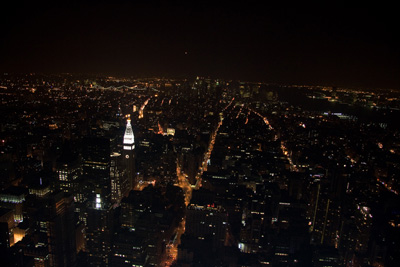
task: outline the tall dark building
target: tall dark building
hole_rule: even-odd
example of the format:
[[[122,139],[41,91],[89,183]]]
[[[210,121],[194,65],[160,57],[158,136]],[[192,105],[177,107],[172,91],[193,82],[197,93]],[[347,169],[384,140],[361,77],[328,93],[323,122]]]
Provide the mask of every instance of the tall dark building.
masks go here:
[[[111,202],[111,193],[110,170],[110,141],[108,138],[98,137],[86,137],[83,141],[83,148],[82,152],[83,162],[83,173],[85,180],[87,189],[85,190],[88,195],[87,198],[89,202],[93,202],[97,199],[95,194],[100,194],[100,198],[102,199],[102,202],[106,201]]]
[[[72,195],[65,195],[64,192],[58,191],[50,195],[46,206],[47,216],[46,222],[47,224],[47,235],[49,255],[49,260],[50,266],[64,267],[71,266],[76,266],[76,248],[75,231],[76,221],[74,211],[74,201]]]
[[[130,119],[128,119],[124,136],[123,145],[123,165],[125,168],[126,172],[126,176],[128,188],[121,188],[121,192],[122,191],[124,195],[128,195],[129,191],[133,189],[134,185],[135,169],[135,164],[134,151],[135,147],[134,140],[134,135]]]
[[[111,157],[111,152],[110,139],[102,137],[88,137],[84,139],[82,155],[83,159],[83,173],[85,180],[85,192],[88,193],[88,199],[86,211],[86,247],[89,263],[93,266],[108,266],[111,248],[111,235],[113,224],[112,218],[113,216],[113,211],[111,203],[112,183],[110,175]]]
[[[309,208],[311,220],[312,243],[318,245],[335,246],[339,232],[340,225],[339,206],[330,189],[330,182],[327,178],[315,179],[310,183],[310,188],[311,200]]]
[[[111,240],[113,228],[113,210],[112,206],[107,203],[101,203],[101,198],[96,198],[96,202],[94,206],[89,207],[87,211],[88,215],[87,218],[86,239],[87,243],[86,250],[88,254],[88,259],[91,266],[109,266],[109,262],[111,250]]]
[[[5,249],[10,247],[14,242],[14,237],[13,230],[12,230],[14,226],[14,214],[13,210],[4,208],[0,208],[0,249]]]
[[[111,156],[110,167],[110,171],[111,193],[111,203],[114,204],[120,204],[122,198],[128,194],[128,190],[129,186],[127,177],[126,172],[121,165],[121,161],[123,160],[122,155],[119,153],[114,152]]]

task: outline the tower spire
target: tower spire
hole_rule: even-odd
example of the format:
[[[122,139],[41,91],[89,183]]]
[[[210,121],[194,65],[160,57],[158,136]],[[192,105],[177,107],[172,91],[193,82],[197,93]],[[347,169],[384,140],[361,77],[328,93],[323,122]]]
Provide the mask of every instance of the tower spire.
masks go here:
[[[135,181],[134,177],[135,167],[134,150],[135,146],[134,141],[134,135],[131,123],[130,117],[128,117],[127,120],[126,128],[123,141],[123,160],[126,172],[126,176],[125,177],[126,179],[121,187],[121,189],[124,193],[126,197],[133,188]]]
[[[127,121],[126,128],[124,136],[123,144],[124,146],[124,150],[133,150],[135,146],[134,143],[134,136],[130,118],[128,118]]]

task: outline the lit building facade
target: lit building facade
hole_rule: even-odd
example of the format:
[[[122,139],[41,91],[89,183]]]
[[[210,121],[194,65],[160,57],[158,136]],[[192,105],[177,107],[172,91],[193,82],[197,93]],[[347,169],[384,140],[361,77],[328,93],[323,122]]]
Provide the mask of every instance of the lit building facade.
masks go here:
[[[82,173],[81,166],[78,160],[76,159],[72,161],[57,161],[57,173],[59,185],[61,190],[67,193],[73,194],[75,202],[83,202],[83,196],[79,189],[79,179]]]
[[[27,194],[26,190],[22,188],[13,186],[7,189],[2,191],[0,194],[0,208],[5,208],[13,210],[15,223],[18,223],[23,221],[23,202],[25,201],[25,197]]]
[[[111,203],[114,204],[119,205],[126,192],[122,191],[124,190],[126,191],[129,186],[128,183],[127,176],[125,175],[125,171],[121,169],[120,164],[121,159],[122,161],[122,155],[118,153],[115,152],[111,154],[110,170],[111,192]]]

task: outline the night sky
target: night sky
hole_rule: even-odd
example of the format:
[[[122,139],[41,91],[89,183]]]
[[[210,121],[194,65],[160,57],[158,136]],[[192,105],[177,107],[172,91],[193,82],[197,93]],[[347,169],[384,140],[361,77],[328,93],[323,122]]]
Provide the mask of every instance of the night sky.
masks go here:
[[[135,77],[151,77],[155,76],[176,77],[208,76],[216,78],[285,83],[315,84],[340,86],[385,87],[400,89],[400,47],[397,8],[377,2],[355,6],[339,5],[334,1],[329,4],[320,5],[284,3],[279,5],[259,4],[266,1],[189,1],[180,3],[175,1],[54,1],[53,5],[45,5],[37,1],[23,2],[14,2],[1,8],[0,72],[49,72],[96,73],[110,75],[127,75]]]

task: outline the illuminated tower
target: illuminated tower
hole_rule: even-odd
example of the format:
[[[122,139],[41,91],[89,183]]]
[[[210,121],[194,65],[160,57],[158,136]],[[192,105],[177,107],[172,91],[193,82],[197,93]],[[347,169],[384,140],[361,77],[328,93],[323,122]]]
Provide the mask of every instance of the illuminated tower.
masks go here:
[[[120,190],[124,192],[124,195],[128,195],[129,191],[133,189],[134,183],[135,162],[134,157],[134,150],[135,146],[134,141],[134,135],[132,127],[130,118],[128,118],[125,132],[123,142],[123,161],[126,172],[127,182],[128,188],[123,188]]]

